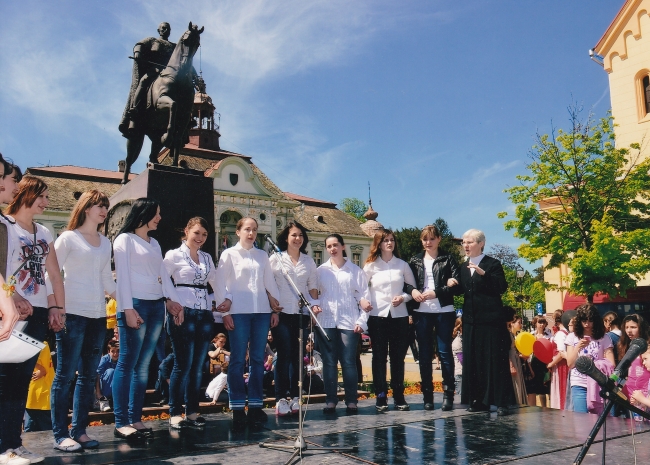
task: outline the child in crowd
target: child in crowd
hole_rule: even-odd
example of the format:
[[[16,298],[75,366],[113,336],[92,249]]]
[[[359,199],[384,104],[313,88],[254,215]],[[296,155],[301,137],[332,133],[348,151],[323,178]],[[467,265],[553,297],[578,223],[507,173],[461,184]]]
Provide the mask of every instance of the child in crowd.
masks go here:
[[[55,372],[52,362],[50,347],[46,341],[45,346],[40,353],[33,372],[32,378],[30,383],[26,406],[24,432],[45,431],[52,430],[52,426],[50,404],[50,390],[54,378]]]
[[[308,339],[305,349],[305,357],[306,371],[303,382],[303,394],[320,394],[324,393],[324,384],[322,378],[323,363],[320,353],[314,349],[314,340]]]
[[[228,341],[224,333],[218,333],[212,341],[216,349],[208,352],[210,359],[210,373],[216,375],[209,384],[206,390],[206,396],[211,399],[211,405],[215,405],[219,399],[222,392],[226,392],[226,397],[220,402],[228,402],[227,393],[227,373],[230,360],[230,353],[224,349]]]
[[[113,339],[107,343],[108,353],[101,358],[97,370],[97,375],[95,388],[96,392],[96,396],[99,400],[99,407],[101,412],[107,412],[111,410],[113,377],[119,356],[119,342]]]
[[[452,344],[452,352],[454,360],[455,393],[460,396],[462,385],[462,318],[457,316],[452,334],[453,339]]]

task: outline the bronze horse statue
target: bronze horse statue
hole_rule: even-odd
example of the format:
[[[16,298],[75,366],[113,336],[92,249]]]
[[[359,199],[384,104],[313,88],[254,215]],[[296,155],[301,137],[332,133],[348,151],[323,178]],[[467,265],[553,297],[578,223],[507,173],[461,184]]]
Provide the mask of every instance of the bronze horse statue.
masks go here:
[[[151,86],[147,94],[147,108],[141,118],[141,124],[128,134],[127,141],[127,150],[126,165],[122,184],[127,183],[132,164],[137,160],[143,145],[145,134],[151,141],[151,150],[149,158],[150,163],[158,163],[158,156],[163,146],[169,148],[172,156],[174,166],[178,166],[178,159],[180,150],[187,141],[187,134],[194,98],[194,80],[196,73],[192,64],[193,58],[200,44],[200,34],[204,31],[204,27],[193,26],[190,21],[187,31],[181,36],[167,65]]]

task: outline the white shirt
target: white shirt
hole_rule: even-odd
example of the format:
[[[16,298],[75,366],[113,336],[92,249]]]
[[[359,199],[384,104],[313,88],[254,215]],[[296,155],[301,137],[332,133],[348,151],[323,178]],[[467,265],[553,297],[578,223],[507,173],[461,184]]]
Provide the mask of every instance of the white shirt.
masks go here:
[[[184,241],[179,248],[171,250],[167,252],[163,261],[167,274],[171,276],[175,284],[186,284],[207,286],[208,282],[216,292],[220,290],[217,286],[216,281],[217,275],[216,268],[212,259],[209,254],[200,250],[198,252],[199,263],[194,262],[190,255],[190,251]],[[184,307],[203,310],[212,310],[212,300],[217,301],[217,305],[223,302],[224,298],[219,299],[219,293],[216,298],[205,289],[181,286],[176,288],[176,292],[180,300],[178,302]]]
[[[25,230],[16,223],[14,224],[8,223],[7,227],[8,231],[8,246],[9,252],[7,262],[7,281],[27,259],[27,263],[16,273],[16,292],[29,301],[33,307],[48,308],[45,264],[53,239],[51,233],[47,228],[35,222],[36,234],[36,247],[34,247],[34,234]]]
[[[279,255],[274,253],[270,258],[271,265],[280,296],[279,303],[283,308],[282,312],[286,314],[295,314],[299,313],[299,298],[292,286],[290,284],[285,274],[284,269],[286,269],[290,277],[307,300],[311,302],[314,300],[310,298],[309,290],[318,289],[318,277],[316,264],[312,258],[306,254],[300,253],[298,262],[295,266],[291,257],[285,251]]]
[[[116,299],[118,312],[134,308],[133,299],[156,300],[166,297],[176,302],[180,300],[163,263],[162,251],[157,241],[151,237],[150,243],[133,233],[123,233],[116,238],[113,245],[117,285]]]
[[[408,317],[408,312],[405,303],[411,300],[411,296],[403,292],[403,288],[404,282],[416,287],[415,279],[409,265],[404,261],[394,256],[386,263],[380,256],[373,262],[367,263],[363,268],[369,283],[369,287],[370,299],[373,309],[369,314],[371,316],[388,317],[389,313],[393,318],[402,317]],[[404,300],[399,306],[395,307],[391,304],[394,296],[402,296]]]
[[[81,233],[77,230],[63,232],[56,240],[54,246],[56,251],[59,267],[64,271],[65,307],[67,313],[90,318],[101,318],[106,316],[105,293],[112,294],[116,289],[116,285],[113,280],[111,268],[111,243],[105,236],[100,235],[100,245],[96,247],[87,242]]]
[[[362,297],[370,302],[370,294],[368,288],[368,284],[365,273],[357,266],[347,260],[341,268],[336,268],[329,259],[318,268],[321,313],[317,314],[317,319],[323,328],[334,328],[348,330],[354,330],[356,325],[360,325],[364,331],[367,330],[367,323],[369,314],[360,309],[358,303]]]
[[[477,266],[478,266],[480,262],[485,255],[484,253],[476,257],[469,257],[469,263],[471,263]],[[474,268],[470,268],[470,273],[473,277],[475,270]]]
[[[426,313],[443,313],[455,311],[453,304],[448,305],[444,307],[441,306],[438,297],[426,300],[420,303],[419,308],[415,309],[415,311]],[[429,290],[435,291],[435,281],[433,275],[433,266],[435,259],[429,258],[425,255],[423,259],[423,265],[425,274],[424,285],[424,291]]]
[[[222,295],[232,294],[232,303],[229,313],[234,314],[261,313],[270,313],[271,309],[266,291],[270,293],[274,298],[279,299],[279,293],[268,256],[264,251],[256,248],[244,249],[238,241],[236,245],[223,251],[220,257],[217,272],[217,286],[221,286]]]

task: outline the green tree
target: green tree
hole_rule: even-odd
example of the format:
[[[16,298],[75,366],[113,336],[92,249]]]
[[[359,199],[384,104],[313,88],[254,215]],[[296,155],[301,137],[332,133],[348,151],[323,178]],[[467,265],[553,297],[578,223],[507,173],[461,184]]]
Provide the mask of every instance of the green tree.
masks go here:
[[[612,114],[597,121],[591,113],[584,121],[580,119],[581,110],[576,104],[569,108],[570,131],[553,130],[551,135],[537,135],[535,144],[529,154],[528,173],[516,177],[520,184],[505,190],[516,207],[514,218],[507,220],[504,225],[506,230],[513,230],[515,236],[526,241],[518,250],[520,255],[531,262],[546,256],[549,260],[546,268],[554,268],[565,262],[572,271],[571,277],[561,287],[577,295],[586,295],[591,302],[596,292],[604,292],[612,296],[623,295],[650,270],[650,255],[648,249],[650,242],[650,174],[650,158],[643,159],[640,144],[632,144],[628,147],[616,148]],[[498,215],[506,218],[508,213],[503,212]]]
[[[346,213],[347,213],[354,217],[363,223],[366,222],[366,218],[363,217],[364,213],[367,211],[368,207],[363,201],[357,198],[343,198],[339,203],[339,208]]]
[[[515,250],[511,247],[503,244],[496,243],[491,245],[487,253],[489,255],[499,260],[503,266],[507,268],[514,269],[519,265],[519,256]]]

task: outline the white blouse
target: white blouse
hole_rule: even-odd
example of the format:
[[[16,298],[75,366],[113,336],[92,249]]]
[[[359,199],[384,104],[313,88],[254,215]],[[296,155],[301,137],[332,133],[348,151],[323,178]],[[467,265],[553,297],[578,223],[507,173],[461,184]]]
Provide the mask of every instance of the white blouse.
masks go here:
[[[25,230],[16,223],[8,223],[8,248],[9,252],[7,260],[7,281],[27,259],[27,263],[16,273],[16,292],[29,301],[33,307],[48,308],[45,264],[53,240],[51,232],[44,226],[35,222],[36,232],[36,244],[34,244],[34,234]]]
[[[151,237],[150,243],[133,233],[123,233],[116,238],[113,245],[117,284],[116,300],[118,312],[134,308],[133,299],[156,300],[166,297],[176,302],[181,302],[164,265],[161,248],[157,241]]]
[[[307,300],[311,302],[313,301],[309,294],[309,290],[314,289],[318,289],[318,277],[316,264],[312,258],[305,254],[301,253],[297,264],[294,265],[292,259],[285,251],[280,254],[274,254],[270,257],[270,261],[273,272],[280,294],[279,305],[283,307],[282,312],[286,314],[299,314],[299,298],[295,291],[288,281],[285,274],[284,270],[285,268],[291,278]]]
[[[96,247],[87,242],[81,233],[77,230],[63,232],[56,240],[54,245],[56,252],[59,266],[64,272],[65,306],[67,313],[90,318],[101,318],[106,316],[105,293],[112,294],[116,289],[111,270],[111,245],[109,239],[100,234],[100,245]]]
[[[221,315],[232,314],[265,313],[270,313],[271,309],[266,291],[270,293],[274,298],[279,300],[279,293],[267,253],[262,250],[254,248],[247,250],[239,243],[223,251],[220,257],[217,272],[217,286],[220,286],[222,295],[232,294],[232,304],[229,312]],[[217,306],[221,303],[217,301]]]
[[[402,290],[405,281],[415,287],[417,287],[412,271],[406,262],[394,256],[387,263],[379,256],[374,262],[368,263],[364,267],[364,271],[368,280],[369,284],[370,299],[373,309],[369,314],[371,316],[388,317],[389,313],[393,318],[402,317],[408,317],[408,312],[405,304],[413,298]],[[394,296],[402,296],[404,300],[399,306],[395,307],[391,304]]]
[[[208,294],[208,289],[178,286],[180,284],[186,284],[204,286],[208,284],[217,292],[216,278],[217,274],[215,265],[210,255],[200,250],[198,252],[199,263],[194,262],[190,254],[190,250],[184,241],[179,248],[167,251],[163,262],[167,272],[172,278],[176,286],[176,291],[181,305],[188,308],[206,310],[212,310],[212,300],[216,300],[218,306],[225,298]]]
[[[369,314],[359,308],[358,303],[362,297],[370,302],[370,297],[366,275],[359,267],[347,260],[341,268],[336,268],[329,260],[318,268],[318,273],[320,297],[320,306],[323,311],[316,316],[323,328],[334,328],[348,330],[354,330],[356,325],[362,326],[363,331],[367,330],[367,323]]]

